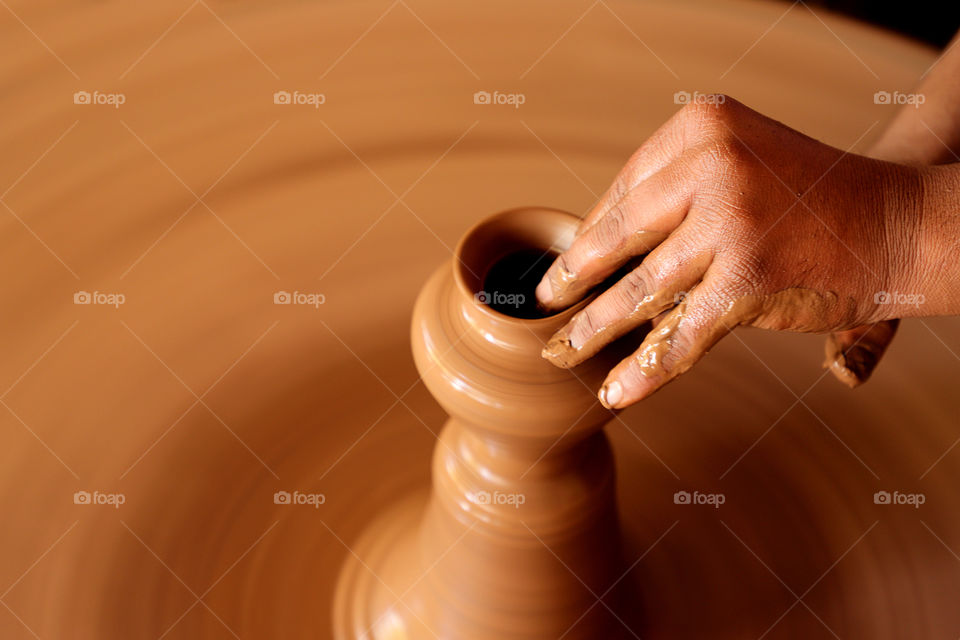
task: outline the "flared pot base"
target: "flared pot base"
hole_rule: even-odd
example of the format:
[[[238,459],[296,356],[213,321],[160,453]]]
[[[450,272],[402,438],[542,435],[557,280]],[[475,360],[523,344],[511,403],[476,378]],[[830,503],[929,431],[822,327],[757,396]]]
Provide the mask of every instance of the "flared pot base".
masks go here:
[[[384,639],[395,640],[436,638],[424,618],[427,614],[415,588],[425,575],[417,545],[419,528],[429,499],[429,491],[425,489],[400,501],[372,522],[351,549],[341,570],[336,589],[333,614],[335,638],[339,640],[363,640]]]

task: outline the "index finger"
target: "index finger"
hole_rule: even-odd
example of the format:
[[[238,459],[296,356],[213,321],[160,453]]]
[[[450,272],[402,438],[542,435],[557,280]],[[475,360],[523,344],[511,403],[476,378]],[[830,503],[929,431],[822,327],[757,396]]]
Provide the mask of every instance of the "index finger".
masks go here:
[[[631,258],[648,253],[661,243],[682,221],[689,209],[698,172],[690,170],[690,162],[681,158],[629,191],[617,206],[611,209],[592,226],[574,240],[573,244],[553,262],[536,288],[536,296],[541,305],[547,309],[560,309],[576,302],[590,289],[604,280]]]

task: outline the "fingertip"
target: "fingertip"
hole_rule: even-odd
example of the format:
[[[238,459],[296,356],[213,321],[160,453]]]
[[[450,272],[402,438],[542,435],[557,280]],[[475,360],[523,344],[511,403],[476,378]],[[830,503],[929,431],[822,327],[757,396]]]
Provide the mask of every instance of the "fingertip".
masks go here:
[[[535,295],[539,304],[547,308],[554,301],[554,295],[551,284],[549,280],[549,275],[545,274],[535,289]]]
[[[898,327],[899,320],[880,322],[830,334],[825,344],[825,357],[824,366],[839,380],[851,389],[865,383],[872,375],[893,338]]]
[[[827,361],[824,366],[832,373],[834,377],[850,389],[853,389],[861,385],[864,381],[854,372],[850,368],[846,367],[842,357],[831,361]]]
[[[603,406],[610,410],[622,409],[641,401],[652,394],[662,385],[663,381],[645,378],[638,381],[628,374],[622,374],[614,370],[608,377],[598,393],[598,397]]]
[[[576,360],[577,352],[565,330],[563,329],[552,336],[541,352],[541,356],[549,362],[560,368],[570,368],[580,363]]]
[[[876,364],[876,360],[868,350],[856,345],[845,347],[842,340],[835,334],[831,334],[828,338],[825,348],[826,354],[824,365],[837,379],[849,388],[853,389],[864,383],[870,376]]]
[[[568,269],[567,262],[568,252],[559,255],[543,276],[535,291],[540,307],[548,311],[556,311],[571,305],[582,297],[583,287],[576,273]]]
[[[615,409],[620,408],[620,404],[623,399],[623,385],[617,380],[609,380],[602,385],[598,393],[598,397],[602,405],[608,409]]]

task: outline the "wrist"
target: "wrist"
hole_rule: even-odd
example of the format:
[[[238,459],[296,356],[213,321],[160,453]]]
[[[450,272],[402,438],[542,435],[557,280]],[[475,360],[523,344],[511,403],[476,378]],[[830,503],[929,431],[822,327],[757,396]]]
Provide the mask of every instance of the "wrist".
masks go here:
[[[925,193],[924,168],[886,162],[881,163],[876,186],[881,194],[880,203],[883,232],[879,246],[881,255],[877,261],[882,270],[878,274],[881,285],[878,291],[872,292],[876,316],[874,320],[889,320],[915,314],[916,302],[925,294],[917,289],[924,279],[917,276],[925,259],[920,240],[923,217],[923,205]]]
[[[929,316],[960,313],[960,213],[960,164],[925,167],[917,169],[919,184],[916,195],[914,219],[903,221],[903,249],[898,272],[892,280],[896,285],[899,300],[893,301],[894,312],[892,317]]]

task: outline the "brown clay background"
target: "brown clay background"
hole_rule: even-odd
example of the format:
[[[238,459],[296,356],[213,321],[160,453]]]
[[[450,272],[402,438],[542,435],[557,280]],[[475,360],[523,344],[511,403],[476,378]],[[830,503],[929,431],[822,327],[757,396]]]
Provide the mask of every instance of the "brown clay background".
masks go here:
[[[416,293],[470,224],[491,212],[531,203],[585,213],[635,147],[676,109],[674,91],[720,90],[831,144],[863,151],[894,111],[872,101],[875,90],[909,90],[936,57],[931,50],[800,5],[750,2],[489,2],[468,4],[413,0],[349,3],[196,1],[145,3],[5,0],[0,7],[0,269],[0,638],[329,638],[334,580],[352,542],[376,513],[428,482],[429,456],[444,415],[418,381],[409,351],[409,318]],[[611,423],[623,519],[644,554],[631,575],[644,588],[645,637],[791,637],[956,638],[960,632],[960,521],[957,517],[960,322],[939,319],[907,322],[873,381],[852,393],[820,370],[823,337],[738,331],[690,374]],[[673,504],[678,490],[724,493],[722,508]],[[124,93],[122,107],[73,104],[77,90]],[[524,93],[522,107],[473,104],[474,91]],[[274,504],[279,490],[325,494],[320,508]],[[280,290],[325,294],[322,307],[273,304]],[[925,494],[922,507],[873,504],[880,490]],[[73,504],[74,491],[123,493],[123,506]],[[80,290],[124,294],[122,307],[73,304]],[[273,104],[279,90],[323,93],[322,106]]]

